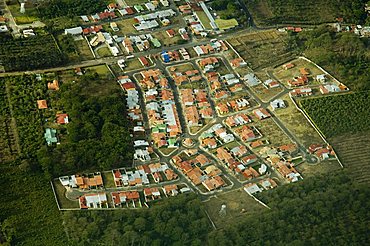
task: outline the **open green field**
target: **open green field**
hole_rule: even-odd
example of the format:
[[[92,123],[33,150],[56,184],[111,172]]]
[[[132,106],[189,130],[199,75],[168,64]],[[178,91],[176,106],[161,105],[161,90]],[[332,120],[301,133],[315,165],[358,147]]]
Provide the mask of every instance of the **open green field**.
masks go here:
[[[215,22],[219,29],[223,30],[227,30],[235,27],[238,26],[238,23],[236,19],[230,19],[226,20],[222,19],[216,19]]]
[[[163,31],[155,32],[152,34],[154,38],[157,38],[166,48],[166,46],[170,46],[178,44],[178,41],[183,39],[181,37],[178,33],[176,28],[174,30],[176,34],[173,38],[172,36],[172,38],[167,35],[166,31]]]
[[[258,0],[252,1],[248,0],[244,0],[247,5],[248,9],[257,25],[271,25],[292,23],[297,24],[316,24],[328,22],[334,22],[336,17],[344,17],[345,21],[357,23],[360,20],[362,11],[362,3],[365,1],[357,0],[342,1],[330,0],[320,0],[322,1],[310,0],[303,1],[297,0],[290,0],[286,1],[282,0]]]
[[[87,40],[78,40],[80,41],[75,41],[75,45],[80,58],[83,60],[89,60],[94,59],[94,57],[86,41]]]
[[[251,68],[254,69],[264,68],[270,66],[274,66],[293,58],[292,54],[286,51],[287,45],[287,34],[279,32],[275,30],[270,30],[266,31],[261,31],[257,32],[249,33],[235,37],[230,38],[227,40],[236,50],[245,61],[249,63]]]
[[[97,73],[102,76],[109,75],[111,74],[109,70],[106,65],[97,65],[95,66],[87,67],[84,69],[90,70]]]
[[[271,118],[266,119],[261,121],[254,118],[255,121],[250,124],[256,127],[260,132],[262,136],[261,140],[268,140],[271,145],[274,146],[278,146],[286,144],[290,144],[292,142],[289,138],[279,127]]]
[[[109,49],[108,47],[99,47],[95,52],[97,53],[98,57],[108,57],[112,56],[112,54]]]
[[[134,28],[133,24],[135,24],[136,23],[133,18],[129,18],[131,19],[125,19],[118,21],[116,21],[117,25],[120,30],[117,32],[115,33],[123,35],[138,33],[136,29]],[[110,28],[107,28],[107,30],[110,30]]]
[[[273,112],[295,136],[300,140],[301,144],[308,148],[310,144],[317,143],[323,143],[323,141],[319,135],[302,114],[296,108],[288,95],[281,98],[285,103],[287,107],[282,109],[278,109]]]
[[[201,23],[205,29],[212,29],[212,27],[211,27],[209,18],[207,16],[204,11],[200,10],[202,11],[195,11],[195,12],[199,18]]]
[[[8,7],[12,14],[15,20],[18,25],[25,24],[30,24],[39,19],[37,16],[38,13],[36,8],[32,7],[33,8],[27,8],[26,6],[26,10],[24,14],[20,13],[20,5],[18,4],[14,4],[12,5],[8,5]]]
[[[267,89],[261,82],[261,84],[251,87],[251,91],[252,89],[256,94],[263,102],[267,102],[272,98],[277,95],[284,90],[282,87],[282,86],[275,88],[271,88]]]
[[[218,229],[226,227],[241,218],[250,215],[257,214],[266,210],[266,208],[264,207],[247,194],[244,190],[240,189],[229,192],[225,192],[217,195],[204,202],[207,211],[212,220],[215,224],[216,228]],[[223,204],[227,205],[226,206],[226,215],[224,216],[220,215],[219,212]]]
[[[56,180],[52,181],[55,192],[60,208],[62,209],[79,208],[79,204],[78,201],[73,201],[69,199],[65,196],[66,192],[66,190],[59,180]]]
[[[357,181],[361,183],[370,183],[370,140],[370,131],[354,134],[346,134],[329,138],[329,142],[333,145],[335,151],[345,167],[349,169],[350,175]]]

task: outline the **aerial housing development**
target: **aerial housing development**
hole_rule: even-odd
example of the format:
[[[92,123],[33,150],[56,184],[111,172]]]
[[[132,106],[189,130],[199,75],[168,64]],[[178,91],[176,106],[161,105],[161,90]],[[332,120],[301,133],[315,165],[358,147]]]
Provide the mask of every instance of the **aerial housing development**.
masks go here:
[[[0,166],[2,194],[0,204],[0,245],[103,245],[115,243],[119,245],[243,245],[264,244],[281,245],[304,242],[315,244],[366,245],[353,231],[366,231],[367,208],[362,188],[370,179],[368,168],[369,152],[369,72],[370,3],[362,0],[334,1],[308,1],[238,0],[87,0],[8,0],[0,3]],[[286,233],[286,229],[295,227],[294,233]]]

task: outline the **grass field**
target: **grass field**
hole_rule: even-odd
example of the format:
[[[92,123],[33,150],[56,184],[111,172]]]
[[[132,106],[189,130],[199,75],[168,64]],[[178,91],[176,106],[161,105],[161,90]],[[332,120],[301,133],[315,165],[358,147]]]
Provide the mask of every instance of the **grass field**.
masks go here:
[[[94,59],[94,57],[86,41],[87,40],[77,40],[79,41],[75,41],[75,45],[77,49],[77,51],[82,61],[83,60],[89,60]]]
[[[370,183],[370,141],[369,143],[370,136],[370,132],[363,132],[365,133],[353,134],[349,134],[343,135],[336,137],[330,138],[329,141],[333,146],[339,158],[342,162],[345,167],[349,169],[351,176],[357,181],[363,183]]]
[[[261,120],[256,120],[250,125],[254,125],[261,132],[262,136],[261,140],[268,140],[272,146],[277,146],[285,144],[288,144],[292,142],[289,138],[279,127],[271,118],[260,121]]]
[[[326,160],[316,164],[312,165],[305,162],[296,166],[297,171],[301,173],[303,177],[303,178],[314,177],[318,175],[331,173],[337,170],[341,169],[341,167],[338,161],[336,160]]]
[[[115,33],[124,35],[132,33],[138,33],[136,29],[134,28],[133,24],[135,24],[135,22],[133,18],[129,18],[131,19],[125,19],[120,21],[116,21],[117,25],[120,30],[117,32]],[[108,30],[111,28],[107,29]]]
[[[109,74],[109,75],[111,74],[109,70],[106,65],[98,65],[96,66],[86,67],[86,69],[94,71],[100,75],[104,75],[102,76]]]
[[[212,27],[211,27],[209,18],[207,16],[204,11],[195,11],[195,12],[199,19],[205,29],[212,29]]]
[[[111,171],[107,171],[109,172],[102,172],[101,174],[103,179],[103,183],[105,188],[116,188],[114,181],[113,175]]]
[[[61,184],[59,180],[54,180],[53,183],[54,188],[59,205],[61,209],[78,208],[79,208],[79,206],[78,201],[74,201],[67,199],[65,195],[66,191],[65,187]]]
[[[256,94],[263,102],[268,102],[270,99],[278,94],[283,91],[283,89],[280,85],[280,87],[267,89],[264,85],[260,84],[251,88]]]
[[[108,47],[101,47],[99,48],[95,50],[97,51],[95,51],[99,58],[100,57],[108,57],[112,56],[112,54],[109,49]]]
[[[214,196],[204,203],[205,206],[208,213],[215,225],[219,229],[225,227],[230,224],[234,223],[239,218],[258,213],[262,212],[266,209],[251,197],[247,193],[241,189],[240,189],[229,192],[225,192],[219,195]],[[219,212],[223,204],[227,205],[226,206],[226,216],[220,216]]]
[[[296,108],[293,103],[290,99],[288,95],[286,95],[280,99],[283,99],[287,107],[283,109],[278,109],[273,112],[284,124],[301,142],[307,148],[310,144],[317,143],[323,143],[323,141],[315,130],[306,119]]]
[[[30,24],[39,19],[37,16],[37,9],[35,8],[26,8],[26,12],[24,14],[20,13],[20,5],[16,4],[14,5],[8,5],[8,7],[12,14],[15,20],[18,25],[25,24]]]
[[[236,19],[230,19],[226,20],[222,19],[216,19],[215,22],[219,29],[224,30],[230,29],[235,27],[238,26],[238,23]]]
[[[270,66],[274,66],[283,62],[289,60],[293,58],[292,54],[286,52],[286,40],[287,34],[272,30],[264,31],[250,33],[228,39],[229,43],[233,46],[244,60],[249,63],[252,69],[256,69],[263,68]]]
[[[174,29],[174,30],[176,33],[177,34],[173,37],[172,38],[167,35],[166,31],[162,31],[156,32],[152,34],[154,38],[157,38],[165,47],[167,46],[176,45],[179,40],[182,40],[181,36],[178,34],[177,29]]]

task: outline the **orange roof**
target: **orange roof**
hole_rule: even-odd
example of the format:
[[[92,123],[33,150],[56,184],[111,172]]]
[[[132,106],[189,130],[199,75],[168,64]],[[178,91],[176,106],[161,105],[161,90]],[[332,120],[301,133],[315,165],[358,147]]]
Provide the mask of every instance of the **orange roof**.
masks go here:
[[[47,103],[47,101],[45,100],[37,100],[37,103],[38,109],[44,109],[48,108]]]
[[[49,90],[59,90],[59,84],[58,80],[53,80],[53,82],[49,82],[48,85],[47,84]]]

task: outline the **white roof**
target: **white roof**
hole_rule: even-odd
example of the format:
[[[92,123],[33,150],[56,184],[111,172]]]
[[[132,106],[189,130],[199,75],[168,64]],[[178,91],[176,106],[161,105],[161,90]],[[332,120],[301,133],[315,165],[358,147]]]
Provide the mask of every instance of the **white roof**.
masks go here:
[[[65,29],[65,34],[77,35],[82,34],[83,29],[81,29],[83,28],[79,26],[79,27]]]
[[[247,193],[252,194],[263,191],[255,184],[254,184],[248,187],[244,187],[244,189]]]

